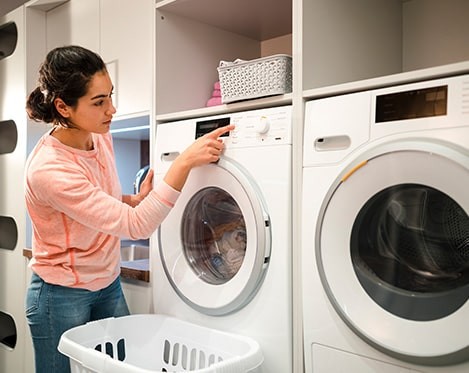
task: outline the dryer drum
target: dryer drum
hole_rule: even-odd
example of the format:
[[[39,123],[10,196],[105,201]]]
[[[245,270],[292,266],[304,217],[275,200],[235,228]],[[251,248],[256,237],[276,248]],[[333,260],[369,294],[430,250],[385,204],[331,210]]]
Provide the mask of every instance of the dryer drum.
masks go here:
[[[410,318],[421,318],[423,313],[432,318],[442,317],[439,312],[452,312],[466,301],[469,295],[469,218],[462,208],[446,194],[431,187],[417,184],[401,184],[386,189],[373,196],[361,209],[354,224],[351,241],[351,253],[355,271],[362,285],[372,298],[391,312]],[[424,308],[440,308],[437,312],[419,310],[419,296]],[[448,305],[441,310],[443,298]],[[390,303],[401,303],[391,307]]]

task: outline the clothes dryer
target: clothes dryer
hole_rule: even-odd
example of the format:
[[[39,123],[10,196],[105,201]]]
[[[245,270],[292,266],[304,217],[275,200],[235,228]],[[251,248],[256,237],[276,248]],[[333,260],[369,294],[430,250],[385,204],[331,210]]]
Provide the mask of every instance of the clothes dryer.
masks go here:
[[[155,303],[155,311],[216,329],[233,332],[251,337],[259,342],[265,359],[264,365],[265,373],[292,372],[291,228],[291,106],[285,106],[165,123],[157,126],[155,170],[157,179],[162,177],[176,156],[198,137],[220,126],[232,123],[237,127],[224,138],[225,148],[219,162],[193,169],[175,206],[154,236],[153,243],[151,277]]]
[[[320,99],[306,103],[303,171],[302,258],[304,338],[306,372],[322,373],[417,372],[461,373],[469,371],[469,195],[469,75],[460,75]]]

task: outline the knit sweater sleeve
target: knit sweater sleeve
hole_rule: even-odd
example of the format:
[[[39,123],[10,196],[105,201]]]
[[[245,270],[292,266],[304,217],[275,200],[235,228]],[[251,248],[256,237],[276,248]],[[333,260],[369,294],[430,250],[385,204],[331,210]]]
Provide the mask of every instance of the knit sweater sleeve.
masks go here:
[[[100,148],[93,157],[85,156],[80,157],[69,151],[63,151],[62,146],[49,137],[47,146],[40,147],[40,155],[34,156],[28,170],[27,184],[30,212],[35,215],[35,223],[47,225],[47,212],[63,214],[73,227],[74,235],[92,230],[118,237],[124,237],[132,239],[140,239],[149,237],[156,229],[167,215],[179,196],[178,192],[162,181],[158,183],[155,187],[138,206],[132,207],[122,202],[120,187],[115,168],[111,143],[104,141],[96,143]]]
[[[148,238],[157,228],[170,211],[177,198],[179,193],[163,182],[158,183],[154,189],[139,205],[133,208],[103,191],[100,187],[94,186],[78,167],[72,164],[65,165],[55,164],[37,171],[34,178],[32,178],[30,187],[38,198],[56,210],[63,213],[73,220],[83,225],[106,234],[134,239]]]

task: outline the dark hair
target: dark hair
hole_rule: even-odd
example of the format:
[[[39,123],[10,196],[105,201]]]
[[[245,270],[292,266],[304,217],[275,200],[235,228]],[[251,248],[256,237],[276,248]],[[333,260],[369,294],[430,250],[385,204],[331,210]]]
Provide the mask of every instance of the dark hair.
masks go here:
[[[56,109],[54,102],[55,99],[60,98],[69,106],[74,107],[77,105],[78,99],[87,93],[89,83],[94,75],[98,72],[106,70],[105,64],[100,56],[89,50],[79,46],[73,45],[55,48],[48,53],[45,60],[40,66],[39,73],[38,86],[30,94],[27,100],[26,106],[26,110],[30,119],[47,123],[59,124],[66,127],[72,127],[68,120],[61,115]]]

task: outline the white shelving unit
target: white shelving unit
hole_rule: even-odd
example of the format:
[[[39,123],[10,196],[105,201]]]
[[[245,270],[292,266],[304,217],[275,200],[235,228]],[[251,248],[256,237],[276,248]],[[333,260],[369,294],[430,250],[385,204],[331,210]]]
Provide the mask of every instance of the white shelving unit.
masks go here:
[[[263,57],[267,49],[270,54],[281,53],[291,54],[292,14],[292,0],[279,0],[274,5],[266,0],[250,1],[206,0],[190,1],[164,0],[156,3],[155,10],[156,38],[156,90],[155,112],[157,121],[164,121],[196,115],[207,115],[221,111],[226,112],[243,108],[243,104],[209,108],[201,111],[191,111],[204,108],[206,101],[210,98],[214,84],[218,79],[217,68],[221,60],[232,61],[238,58],[248,60]],[[259,100],[257,105],[266,106],[280,104],[292,98],[276,98]],[[255,106],[251,103],[245,104],[250,108]]]
[[[27,63],[27,53],[41,51],[44,45],[38,32],[43,26],[42,11],[21,7],[0,18],[0,26],[15,24],[16,42],[13,49],[7,48],[10,54],[5,58],[0,58],[0,125],[7,126],[13,122],[16,128],[16,137],[10,130],[2,133],[2,151],[0,155],[0,216],[3,217],[0,229],[1,242],[0,255],[0,310],[2,323],[10,321],[14,324],[14,328],[6,331],[0,326],[2,337],[12,344],[0,344],[0,372],[26,372],[33,371],[31,340],[24,315],[24,299],[26,283],[30,276],[23,253],[27,238],[26,210],[23,193],[17,189],[23,185],[24,167],[30,138],[35,138],[38,125],[34,128],[30,127],[25,110],[26,87],[31,87],[31,79],[36,76]],[[10,42],[12,34],[8,32],[0,36],[0,50],[4,51],[7,46],[13,46]],[[14,330],[16,341],[7,335]],[[29,60],[35,63],[35,56]]]
[[[415,80],[430,74],[436,77],[450,70],[468,71],[469,45],[467,39],[469,24],[463,17],[469,13],[469,3],[464,0],[284,0],[274,4],[266,0],[231,2],[227,0],[165,0],[155,2],[155,21],[156,27],[155,58],[156,66],[154,116],[155,124],[193,117],[205,116],[291,103],[293,107],[293,248],[293,273],[299,273],[301,260],[298,241],[301,212],[301,171],[304,104],[307,100]],[[251,59],[265,56],[266,45],[272,46],[267,54],[285,53],[293,55],[293,90],[291,94],[205,108],[205,102],[209,98],[213,84],[218,78],[216,68],[220,60]],[[301,311],[301,282],[294,276],[294,373],[302,372]]]

